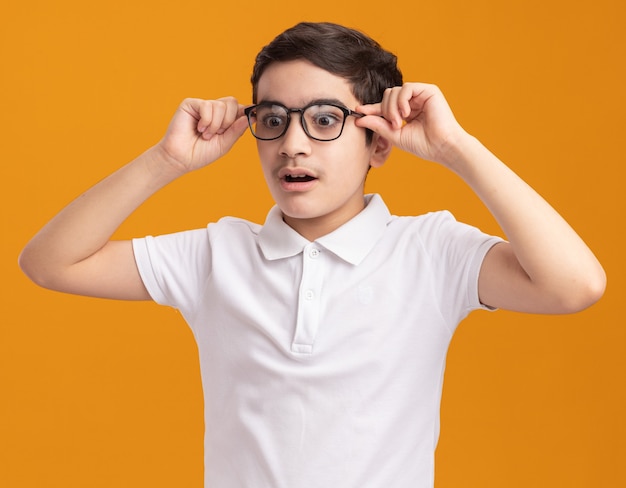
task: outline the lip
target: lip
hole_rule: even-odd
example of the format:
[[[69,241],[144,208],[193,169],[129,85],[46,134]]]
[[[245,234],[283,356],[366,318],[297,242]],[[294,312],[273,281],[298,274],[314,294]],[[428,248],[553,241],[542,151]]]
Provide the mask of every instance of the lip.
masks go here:
[[[305,168],[290,168],[286,167],[281,169],[280,169],[277,175],[282,189],[289,192],[298,192],[307,191],[313,188],[317,184],[318,178],[313,172]]]
[[[313,178],[317,178],[316,174],[312,171],[306,168],[300,167],[282,167],[278,172],[278,178],[283,179],[288,176],[292,176],[301,177],[308,176]]]

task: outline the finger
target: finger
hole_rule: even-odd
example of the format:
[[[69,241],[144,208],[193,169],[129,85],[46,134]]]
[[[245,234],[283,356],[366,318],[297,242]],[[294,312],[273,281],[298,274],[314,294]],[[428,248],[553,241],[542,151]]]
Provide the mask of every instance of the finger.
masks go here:
[[[185,118],[190,120],[193,124],[195,129],[197,129],[201,119],[200,108],[203,102],[203,100],[191,98],[187,98],[182,102],[178,108],[177,113],[185,114]]]
[[[356,107],[356,111],[362,114],[367,115],[373,115],[382,116],[382,103],[375,103],[371,104],[360,105]]]
[[[379,115],[368,115],[355,120],[355,126],[362,128],[369,129],[379,134],[383,137],[392,141],[395,139],[395,132],[396,132],[391,123]]]
[[[389,121],[395,129],[402,127],[403,119],[398,107],[398,101],[401,91],[401,87],[394,87],[392,88],[388,88],[385,92],[382,103],[383,113],[383,117]]]
[[[405,96],[407,100],[409,109],[413,112],[422,112],[429,101],[435,97],[442,95],[440,91],[435,85],[422,83],[407,83],[404,88],[405,90]]]
[[[230,125],[228,129],[224,134],[225,142],[227,145],[231,145],[235,143],[237,139],[239,139],[248,128],[248,123],[246,115],[239,117]]]
[[[247,122],[244,112],[245,106],[241,105],[234,97],[226,97],[217,100],[212,103],[213,119],[207,131],[203,133],[204,138],[208,139],[214,135],[220,135],[225,134],[238,119],[242,117],[245,119],[239,123]],[[238,137],[242,136],[243,130],[238,129],[242,126],[238,125],[237,129]],[[244,128],[245,131],[245,123]]]
[[[219,100],[217,101],[213,101],[210,103],[211,109],[211,119],[208,124],[207,129],[203,132],[203,136],[205,136],[223,133],[225,129],[224,127],[227,108],[226,104]]]
[[[202,137],[206,142],[211,144],[215,143],[220,155],[226,154],[243,134],[246,130],[248,125],[247,122],[247,117],[243,116],[238,118],[221,134],[212,134],[207,137]]]
[[[195,110],[196,114],[197,123],[196,128],[199,133],[205,133],[213,120],[213,106],[210,101],[202,100],[194,100],[191,108]]]
[[[218,100],[223,103],[224,103],[225,109],[224,115],[221,126],[218,130],[218,133],[222,133],[230,127],[242,114],[241,106],[234,97],[227,97]]]
[[[246,105],[238,104],[238,117],[245,116],[245,110],[246,108],[252,106],[250,105]]]
[[[415,84],[410,84],[408,83],[403,85],[399,92],[398,101],[397,99],[398,106],[398,110],[401,117],[405,120],[409,118],[412,112],[411,102],[418,93],[415,89]]]

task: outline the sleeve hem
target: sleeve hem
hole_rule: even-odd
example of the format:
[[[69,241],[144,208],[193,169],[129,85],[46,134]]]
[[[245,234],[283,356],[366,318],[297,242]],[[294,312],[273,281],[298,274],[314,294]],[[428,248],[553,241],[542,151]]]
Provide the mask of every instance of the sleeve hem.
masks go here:
[[[163,292],[154,273],[148,248],[148,237],[139,239],[137,238],[132,240],[133,250],[135,259],[140,276],[149,294],[154,301],[159,304],[164,305],[166,300]]]
[[[470,271],[474,277],[471,282],[472,285],[468,291],[470,301],[475,307],[477,309],[489,311],[497,311],[498,307],[492,307],[481,302],[479,294],[478,284],[481,268],[484,260],[488,252],[497,244],[505,241],[501,238],[497,237],[492,237],[481,244],[478,248],[475,254]]]

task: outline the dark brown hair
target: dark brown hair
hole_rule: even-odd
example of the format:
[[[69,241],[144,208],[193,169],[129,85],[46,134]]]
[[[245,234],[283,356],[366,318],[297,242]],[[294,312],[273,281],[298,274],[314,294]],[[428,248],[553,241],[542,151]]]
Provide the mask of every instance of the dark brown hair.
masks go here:
[[[375,41],[361,32],[334,23],[316,23],[302,22],[283,32],[260,51],[256,58],[251,79],[253,90],[253,103],[257,103],[257,88],[260,77],[268,66],[274,62],[282,62],[303,59],[333,74],[344,78],[351,83],[354,96],[363,104],[380,102],[386,88],[402,85],[402,75],[397,66],[397,59],[395,55],[385,50]]]

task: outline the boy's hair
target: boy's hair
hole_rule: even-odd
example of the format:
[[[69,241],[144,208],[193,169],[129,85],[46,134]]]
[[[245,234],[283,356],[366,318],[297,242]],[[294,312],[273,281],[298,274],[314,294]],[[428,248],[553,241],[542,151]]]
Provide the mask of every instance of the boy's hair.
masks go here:
[[[384,49],[375,41],[361,32],[332,23],[316,23],[302,22],[280,34],[257,55],[251,79],[253,90],[253,103],[257,103],[257,88],[260,77],[268,66],[274,62],[283,62],[295,60],[305,60],[335,75],[342,77],[351,83],[354,96],[363,104],[377,103],[381,101],[386,88],[402,85],[402,75],[397,66],[397,57]]]

